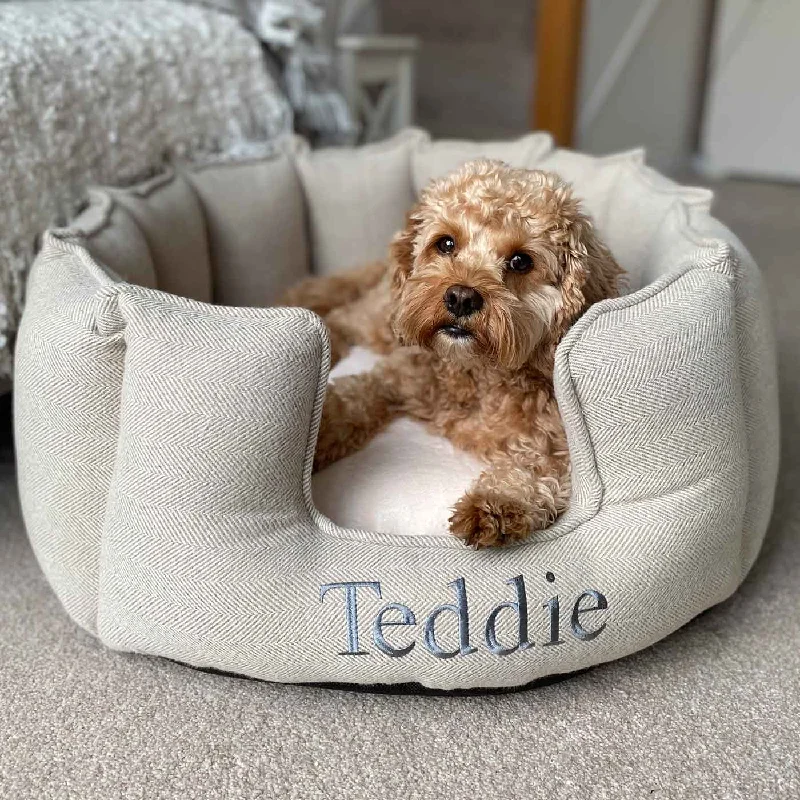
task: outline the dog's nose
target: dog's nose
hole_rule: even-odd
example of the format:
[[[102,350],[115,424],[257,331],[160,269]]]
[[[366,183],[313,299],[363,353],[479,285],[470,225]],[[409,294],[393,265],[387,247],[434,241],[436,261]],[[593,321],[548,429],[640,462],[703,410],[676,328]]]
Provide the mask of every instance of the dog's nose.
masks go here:
[[[452,285],[446,291],[444,295],[444,304],[448,311],[456,317],[466,317],[479,311],[483,304],[483,299],[480,293],[474,288],[462,285]]]

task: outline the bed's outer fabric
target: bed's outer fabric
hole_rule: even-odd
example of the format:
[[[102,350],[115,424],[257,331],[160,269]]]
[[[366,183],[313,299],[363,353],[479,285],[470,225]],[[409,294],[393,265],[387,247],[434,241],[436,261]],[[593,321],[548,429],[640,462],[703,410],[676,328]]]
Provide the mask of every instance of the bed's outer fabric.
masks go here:
[[[446,535],[410,537],[341,529],[315,511],[310,494],[311,460],[327,373],[327,345],[320,321],[305,311],[215,307],[112,280],[70,232],[48,234],[31,278],[29,306],[20,332],[15,403],[20,490],[27,527],[41,565],[72,618],[112,647],[169,657],[185,662],[277,681],[416,682],[442,688],[513,685],[617,658],[658,640],[735,590],[757,554],[770,512],[778,459],[774,351],[758,270],[740,243],[707,213],[709,197],[678,188],[643,167],[639,154],[596,160],[559,150],[542,154],[542,164],[569,173],[631,276],[632,294],[590,308],[558,348],[556,388],[573,458],[574,493],[570,511],[551,528],[520,547],[474,553]],[[526,615],[532,647],[515,648]]]

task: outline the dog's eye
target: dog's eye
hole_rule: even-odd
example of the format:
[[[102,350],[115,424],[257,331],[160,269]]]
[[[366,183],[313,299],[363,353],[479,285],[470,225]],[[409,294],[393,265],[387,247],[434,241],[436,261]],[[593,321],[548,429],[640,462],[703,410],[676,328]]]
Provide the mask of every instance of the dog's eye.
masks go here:
[[[444,254],[451,254],[455,248],[455,241],[451,236],[445,235],[438,239],[436,243],[436,246],[439,251]]]
[[[516,273],[525,273],[531,270],[533,266],[532,258],[528,254],[521,252],[517,252],[510,257],[507,262],[508,269]]]

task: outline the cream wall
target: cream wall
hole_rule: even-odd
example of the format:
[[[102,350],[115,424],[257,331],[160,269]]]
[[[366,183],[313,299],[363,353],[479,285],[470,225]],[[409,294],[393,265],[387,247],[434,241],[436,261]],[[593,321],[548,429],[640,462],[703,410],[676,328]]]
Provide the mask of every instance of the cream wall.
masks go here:
[[[587,18],[584,32],[581,80],[576,138],[578,147],[597,154],[644,145],[648,152],[648,160],[660,169],[671,171],[685,169],[694,154],[702,92],[707,30],[710,8],[709,0],[587,0]]]
[[[383,33],[412,34],[421,38],[417,69],[417,120],[436,136],[486,138],[514,136],[529,130],[535,65],[533,51],[535,1],[531,0],[503,0],[497,3],[486,0],[382,0],[379,4]]]
[[[683,170],[691,162],[696,146],[706,50],[710,0],[587,0],[587,17],[583,43],[577,146],[597,154],[645,145],[651,162],[663,170]],[[417,69],[417,122],[438,136],[492,138],[517,135],[529,129],[535,75],[534,34],[535,0],[435,0],[380,0],[373,28],[389,34],[415,34],[421,40]]]
[[[800,91],[797,86],[800,75],[800,2],[791,0],[720,0],[720,17],[715,39],[704,129],[701,166],[710,172],[740,174],[800,180]]]

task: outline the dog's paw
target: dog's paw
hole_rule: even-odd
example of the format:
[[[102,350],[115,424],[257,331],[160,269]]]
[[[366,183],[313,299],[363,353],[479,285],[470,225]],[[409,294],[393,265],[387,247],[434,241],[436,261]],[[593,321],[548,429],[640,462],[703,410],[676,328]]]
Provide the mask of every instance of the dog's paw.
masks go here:
[[[549,517],[541,511],[530,507],[516,498],[494,494],[485,494],[470,492],[461,498],[454,507],[454,511],[449,520],[451,533],[476,549],[510,544],[527,538],[533,531],[545,527]]]

